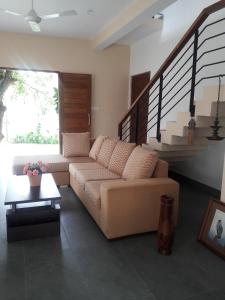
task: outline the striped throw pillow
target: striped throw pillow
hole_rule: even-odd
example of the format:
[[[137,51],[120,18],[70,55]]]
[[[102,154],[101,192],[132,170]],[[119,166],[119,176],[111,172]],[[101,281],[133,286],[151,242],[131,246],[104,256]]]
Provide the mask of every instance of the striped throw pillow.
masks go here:
[[[117,174],[122,176],[123,171],[125,167],[127,161],[130,155],[135,147],[135,145],[134,143],[130,143],[124,142],[119,141],[116,145],[112,154],[112,156],[109,163],[108,169],[111,171],[116,173]]]
[[[100,151],[101,147],[103,143],[107,137],[108,136],[98,136],[95,141],[90,151],[89,156],[89,157],[95,159],[93,160],[97,160],[97,157]]]
[[[63,155],[64,157],[83,156],[87,156],[89,155],[90,147],[90,132],[87,132],[83,133],[62,133],[63,139]]]
[[[101,147],[100,151],[97,157],[97,161],[102,165],[107,168],[111,157],[114,149],[118,141],[115,139],[107,138],[103,143]]]
[[[158,159],[157,157],[157,153],[156,152],[147,150],[140,146],[137,146],[132,152],[127,162],[123,172],[122,177],[126,179],[137,179],[148,178],[152,176]]]

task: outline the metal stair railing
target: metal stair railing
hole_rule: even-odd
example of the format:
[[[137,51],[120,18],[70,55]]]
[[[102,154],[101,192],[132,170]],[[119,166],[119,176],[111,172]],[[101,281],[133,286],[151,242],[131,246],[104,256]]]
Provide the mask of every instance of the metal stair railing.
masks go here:
[[[225,0],[221,0],[207,7],[202,11],[165,61],[137,98],[120,122],[118,126],[118,135],[121,140],[139,143],[143,143],[143,138],[149,134],[153,137],[156,137],[159,142],[161,141],[161,128],[162,120],[180,103],[185,100],[189,107],[190,117],[195,117],[195,94],[197,86],[204,81],[213,79],[225,74],[217,69],[221,64],[224,68],[221,70],[225,72],[225,43],[222,39],[222,44],[218,47],[210,46],[210,43],[217,41],[225,36],[225,32],[215,26],[225,24],[225,17],[221,17],[211,22],[207,23],[209,16],[219,11],[225,15]],[[146,96],[149,98],[148,105],[144,108],[141,101]],[[149,114],[144,114],[145,119],[141,119],[141,111],[146,108]],[[215,61],[211,59],[212,54],[217,54],[221,57]],[[210,29],[216,32],[210,35]],[[203,74],[203,71],[208,74]]]

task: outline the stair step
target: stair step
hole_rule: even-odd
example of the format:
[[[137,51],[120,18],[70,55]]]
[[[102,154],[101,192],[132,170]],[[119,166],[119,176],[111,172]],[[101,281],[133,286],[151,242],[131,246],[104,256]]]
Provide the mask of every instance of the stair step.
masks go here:
[[[204,86],[203,91],[203,99],[211,101],[216,101],[218,96],[218,85],[206,85],[208,86]],[[225,101],[225,85],[221,85],[220,101]]]
[[[165,132],[161,132],[161,142],[165,144],[172,145],[187,145],[187,137],[182,137],[171,135],[169,135]],[[209,142],[205,137],[194,137],[193,145],[207,145],[212,143],[213,142]]]
[[[176,165],[177,163],[186,161],[186,160],[191,158],[192,156],[183,156],[178,157],[167,157],[162,159],[168,162],[170,166],[172,165]]]
[[[184,134],[184,126],[180,126],[178,123],[174,122],[167,122],[166,131],[166,132],[170,132],[168,133],[179,136],[184,136],[185,132]]]
[[[158,142],[156,138],[150,138],[147,145],[145,146],[150,146],[150,148],[160,151],[174,151],[191,150],[202,150],[206,148],[207,148],[208,144],[201,144],[203,145],[198,144],[188,145],[189,144],[183,145],[169,145],[165,143],[159,142]]]
[[[197,150],[190,150],[174,151],[158,151],[156,150],[157,153],[159,158],[164,158],[162,159],[172,157],[176,158],[181,157],[187,157],[194,156],[200,152]]]
[[[196,127],[209,127],[213,124],[214,120],[214,117],[204,116],[196,116],[195,120],[196,122]],[[223,118],[219,118],[220,124],[221,126],[225,126],[225,119]]]
[[[186,126],[178,128],[180,127],[176,124],[172,125],[173,124],[169,124],[168,128],[163,132],[160,134],[169,135],[173,135],[182,137],[187,137],[188,133],[188,127]],[[195,130],[195,136],[198,137],[206,137],[210,135],[211,135],[212,129],[209,127],[197,127]],[[225,135],[225,128],[221,128],[220,130],[221,134]]]
[[[207,127],[211,126],[214,120],[214,117],[210,116],[200,116],[196,114],[195,117],[196,127]],[[180,125],[178,126],[188,126],[188,124],[191,118],[189,112],[178,112],[177,114],[177,118],[176,123]],[[221,126],[225,126],[225,119],[222,117],[219,118],[220,124]]]
[[[198,116],[204,116],[215,117],[216,115],[217,104],[215,101],[213,102],[209,100],[206,100],[202,101],[197,101],[195,104],[195,115]],[[219,117],[225,117],[225,102],[220,102],[219,109]]]

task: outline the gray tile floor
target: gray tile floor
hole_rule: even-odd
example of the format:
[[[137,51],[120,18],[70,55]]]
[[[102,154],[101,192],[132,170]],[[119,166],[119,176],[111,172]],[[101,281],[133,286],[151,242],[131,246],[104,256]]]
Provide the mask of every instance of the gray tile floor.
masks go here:
[[[199,191],[191,186],[183,185],[181,189],[180,211],[179,224],[176,231],[172,257],[165,257],[158,254],[156,248],[156,234],[152,233],[129,237],[113,241],[107,241],[70,188],[61,189],[62,198],[61,237],[39,239],[6,244],[5,208],[3,204],[4,196],[4,189],[0,186],[0,300],[52,300],[75,300],[103,299],[109,300],[225,300],[225,262],[196,241],[196,237],[204,210],[207,205],[209,195]]]

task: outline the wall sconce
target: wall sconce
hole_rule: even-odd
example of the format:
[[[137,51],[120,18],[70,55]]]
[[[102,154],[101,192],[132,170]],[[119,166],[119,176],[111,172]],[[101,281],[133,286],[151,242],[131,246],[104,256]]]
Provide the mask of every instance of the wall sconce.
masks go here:
[[[220,99],[221,83],[221,78],[224,76],[220,75],[219,74],[218,80],[219,78],[218,95],[216,110],[216,114],[215,119],[213,123],[214,124],[210,126],[213,130],[212,136],[206,138],[209,140],[218,141],[220,141],[224,139],[224,137],[220,137],[218,133],[219,133],[219,129],[223,127],[219,125],[219,111]]]

